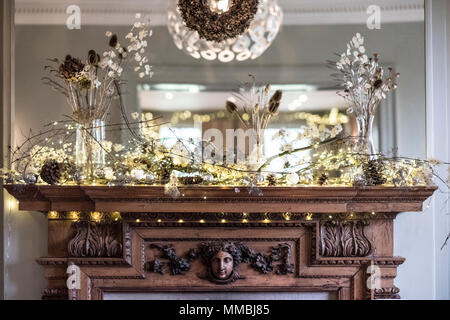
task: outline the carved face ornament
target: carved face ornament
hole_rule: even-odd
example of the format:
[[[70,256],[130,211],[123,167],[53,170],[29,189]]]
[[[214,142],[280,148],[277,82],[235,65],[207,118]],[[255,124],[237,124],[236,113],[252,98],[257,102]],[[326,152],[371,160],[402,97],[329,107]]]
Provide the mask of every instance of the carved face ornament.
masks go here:
[[[232,274],[234,270],[233,268],[234,260],[232,256],[232,255],[227,252],[223,251],[219,251],[215,256],[213,256],[211,263],[211,269],[213,274],[217,279],[224,280],[228,279]]]

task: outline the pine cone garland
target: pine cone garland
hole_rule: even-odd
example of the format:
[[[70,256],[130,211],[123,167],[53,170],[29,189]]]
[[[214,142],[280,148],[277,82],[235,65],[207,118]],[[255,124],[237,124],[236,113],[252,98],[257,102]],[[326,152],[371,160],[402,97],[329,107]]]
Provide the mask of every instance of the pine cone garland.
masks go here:
[[[48,159],[50,160],[46,160],[40,171],[40,176],[43,181],[51,185],[54,185],[60,182],[63,172],[64,168],[64,164],[60,163],[53,159]]]
[[[323,185],[327,184],[328,180],[328,178],[327,174],[323,173],[324,174],[321,174],[317,180],[318,184],[322,186]]]
[[[266,179],[267,179],[268,186],[275,186],[277,182],[276,176],[273,174],[269,174]]]
[[[368,160],[367,162],[363,164],[363,170],[366,180],[367,185],[370,186],[382,185],[382,184],[386,183],[386,179],[383,175],[384,167],[383,162],[379,160]]]

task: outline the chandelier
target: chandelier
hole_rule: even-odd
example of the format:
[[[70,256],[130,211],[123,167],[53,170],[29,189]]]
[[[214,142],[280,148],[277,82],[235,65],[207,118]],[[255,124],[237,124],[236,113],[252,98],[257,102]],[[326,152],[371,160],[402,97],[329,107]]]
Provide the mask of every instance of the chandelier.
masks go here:
[[[168,29],[177,48],[183,51],[196,59],[217,60],[226,63],[234,60],[239,61],[243,61],[249,59],[255,59],[262,55],[276,38],[282,23],[283,17],[283,12],[276,0],[260,0],[257,12],[248,30],[240,36],[234,39],[229,39],[219,43],[205,40],[200,38],[197,32],[187,28],[177,8],[177,4],[178,0],[170,0],[168,12]],[[210,0],[211,10],[222,12],[226,11],[229,5],[232,0]]]

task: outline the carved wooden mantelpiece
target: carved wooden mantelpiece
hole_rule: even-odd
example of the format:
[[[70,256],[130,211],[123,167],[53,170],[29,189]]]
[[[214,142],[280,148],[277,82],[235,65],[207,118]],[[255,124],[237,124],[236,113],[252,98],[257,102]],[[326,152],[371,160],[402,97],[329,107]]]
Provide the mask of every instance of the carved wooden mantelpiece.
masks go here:
[[[173,199],[164,195],[164,188],[159,186],[119,187],[89,186],[27,186],[7,185],[6,189],[19,200],[19,209],[56,213],[49,214],[48,256],[37,260],[45,269],[48,287],[43,294],[43,299],[102,299],[107,292],[209,292],[214,291],[329,292],[339,299],[358,299],[399,298],[399,290],[394,284],[398,266],[404,262],[403,258],[393,256],[393,224],[397,213],[407,211],[422,211],[422,203],[437,189],[432,187],[397,188],[389,187],[368,187],[363,189],[342,187],[262,187],[262,196],[251,195],[245,187],[188,187],[181,190],[182,197]],[[79,289],[67,289],[67,266],[78,266],[80,271]],[[374,286],[368,286],[369,272],[373,272]]]

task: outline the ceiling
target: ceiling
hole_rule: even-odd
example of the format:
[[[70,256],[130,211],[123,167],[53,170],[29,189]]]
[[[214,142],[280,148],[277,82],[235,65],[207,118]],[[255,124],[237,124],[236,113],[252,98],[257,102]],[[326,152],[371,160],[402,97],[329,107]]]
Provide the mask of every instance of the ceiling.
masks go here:
[[[134,14],[138,12],[149,15],[153,25],[166,25],[166,12],[168,0],[41,0],[16,0],[16,23],[22,25],[64,25],[68,16],[66,12],[67,6],[76,5],[80,6],[82,14],[80,23],[88,25],[130,25],[134,18]],[[367,19],[368,15],[366,11],[368,7],[375,4],[381,8],[381,19],[383,23],[424,21],[424,0],[292,0],[277,0],[284,11],[284,25],[291,25],[353,24],[364,23]]]

